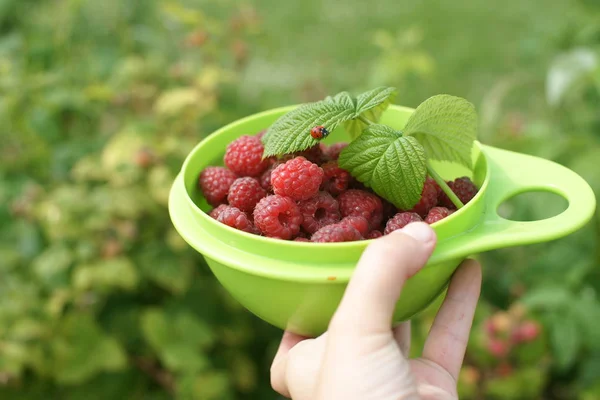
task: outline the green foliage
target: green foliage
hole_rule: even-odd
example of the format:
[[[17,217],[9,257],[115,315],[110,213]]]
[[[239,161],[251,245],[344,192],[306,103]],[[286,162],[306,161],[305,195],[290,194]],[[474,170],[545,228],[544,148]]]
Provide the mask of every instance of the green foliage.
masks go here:
[[[425,152],[422,145],[413,137],[405,136],[389,127],[384,125],[372,124],[340,154],[339,163],[341,167],[347,170],[358,180],[366,185],[401,209],[411,209],[419,200],[427,173]]]
[[[253,1],[254,7],[225,2],[179,0],[67,1],[0,0],[0,282],[0,399],[53,400],[279,399],[269,387],[268,369],[281,334],[242,309],[222,289],[200,257],[173,231],[166,208],[166,196],[185,156],[201,138],[232,120],[269,108],[314,101],[346,89],[357,93],[378,86],[399,88],[394,103],[414,107],[434,93],[449,93],[472,100],[480,115],[480,139],[483,143],[553,159],[579,172],[600,195],[600,151],[599,8],[594,0],[538,2],[483,2],[426,0],[394,13],[398,2],[338,4],[329,1],[326,12],[318,0],[293,1],[277,8],[268,0]],[[462,399],[549,398],[593,400],[600,399],[600,314],[598,256],[600,216],[578,233],[551,243],[490,252],[479,256],[484,265],[484,286],[459,386]],[[537,320],[542,334],[532,342],[512,346],[504,359],[489,354],[486,320]],[[501,213],[521,221],[543,218],[556,209],[549,198],[530,196],[503,203]],[[414,321],[413,353],[418,353],[432,320],[436,306]],[[361,120],[344,121],[345,129],[363,131]],[[376,122],[383,104],[362,114]],[[350,96],[340,95],[339,102],[355,102]]]

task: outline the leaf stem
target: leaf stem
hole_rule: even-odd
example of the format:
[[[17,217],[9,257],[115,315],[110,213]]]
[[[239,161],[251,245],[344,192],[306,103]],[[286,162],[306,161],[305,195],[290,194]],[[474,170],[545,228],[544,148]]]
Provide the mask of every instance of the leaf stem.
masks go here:
[[[375,123],[371,121],[361,115],[360,116],[359,114],[358,119],[367,125],[372,125]]]
[[[426,164],[428,173],[438,184],[443,191],[457,208],[458,209],[462,208],[465,205],[461,201],[450,188],[446,183],[444,179],[434,170],[429,161],[427,161]]]

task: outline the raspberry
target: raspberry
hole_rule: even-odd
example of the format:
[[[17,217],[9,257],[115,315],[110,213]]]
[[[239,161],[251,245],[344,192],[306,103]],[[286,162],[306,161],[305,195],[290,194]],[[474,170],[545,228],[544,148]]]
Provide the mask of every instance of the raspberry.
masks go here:
[[[263,129],[265,130],[262,130],[255,134],[256,137],[260,140],[262,140],[263,136],[266,134],[267,130],[268,129]]]
[[[430,210],[437,204],[438,198],[438,190],[435,186],[439,187],[435,181],[431,178],[427,177],[425,181],[419,202],[410,210],[407,212],[413,212],[419,214],[423,218],[425,218]]]
[[[301,242],[310,242],[310,240],[306,238],[302,237],[298,237],[294,238],[294,241]]]
[[[233,172],[240,176],[258,176],[269,166],[269,161],[262,159],[264,148],[259,137],[245,135],[230,143],[227,147],[224,159],[225,165]]]
[[[450,188],[456,195],[460,199],[463,204],[467,204],[477,193],[478,189],[471,180],[467,177],[461,177],[447,183]],[[440,205],[450,209],[456,209],[455,205],[451,201],[445,193],[441,192],[438,198],[438,205]]]
[[[248,177],[237,178],[230,187],[227,199],[230,205],[236,207],[245,212],[251,213],[258,202],[261,199],[267,195],[266,191],[261,186],[259,182],[256,178]]]
[[[318,192],[317,195],[306,200],[299,202],[298,206],[303,217],[302,228],[310,234],[312,234],[324,226],[338,222],[341,219],[338,202],[329,193],[323,192]]]
[[[346,190],[351,179],[351,176],[349,172],[339,167],[337,161],[331,161],[324,163],[321,167],[324,173],[323,181],[321,185],[321,190],[325,190],[333,195],[338,195]]]
[[[222,204],[210,211],[209,216],[215,219],[218,219],[218,216],[229,206],[225,204]]]
[[[352,226],[348,224],[340,223],[328,225],[322,228],[315,232],[311,238],[311,242],[344,242],[361,240],[362,237],[359,231]]]
[[[278,166],[272,171],[271,178],[271,182],[275,194],[286,196],[298,201],[308,199],[316,194],[320,186],[323,179],[323,170],[317,165],[309,161],[303,157],[297,157]]]
[[[383,234],[381,231],[377,230],[374,230],[370,232],[365,236],[365,239],[375,239],[380,237],[384,235]]]
[[[271,178],[271,174],[277,165],[273,165],[270,167],[261,175],[260,180],[261,187],[265,190],[270,193],[272,192]]]
[[[345,223],[350,225],[357,229],[362,236],[366,236],[369,231],[369,223],[365,217],[359,216],[347,216],[341,220],[341,223]]]
[[[209,204],[215,207],[224,202],[227,196],[230,187],[237,177],[233,172],[224,167],[219,167],[211,166],[204,169],[201,173],[198,180],[201,191]]]
[[[412,212],[399,212],[392,218],[388,221],[385,228],[384,233],[386,235],[394,231],[402,228],[409,224],[409,223],[423,221],[421,217],[417,214]]]
[[[327,146],[323,144],[322,146],[322,150],[324,154],[328,159],[333,160],[337,160],[342,150],[348,146],[348,143],[342,142],[338,143],[335,143],[329,146]]]
[[[386,221],[393,217],[398,211],[396,207],[391,203],[388,201],[384,199],[382,199],[383,211],[383,217],[382,221]]]
[[[238,208],[230,206],[226,206],[221,212],[218,216],[217,221],[234,228],[240,230],[250,233],[257,234],[259,233],[246,214]]]
[[[354,189],[350,189],[343,193],[337,198],[340,205],[340,209],[342,217],[353,216],[362,216],[368,220],[371,228],[376,229],[381,224],[383,216],[383,212],[381,199],[377,196],[371,193],[365,191]]]
[[[295,153],[295,157],[303,157],[312,162],[318,165],[325,161],[325,156],[322,151],[318,143],[317,145],[300,152]]]
[[[429,212],[425,219],[425,223],[432,224],[439,221],[452,214],[452,211],[445,207],[433,207]]]
[[[299,208],[291,198],[282,196],[276,194],[265,197],[259,201],[254,210],[254,221],[259,230],[266,236],[288,240],[295,236],[300,230],[300,225],[302,222],[302,215]]]

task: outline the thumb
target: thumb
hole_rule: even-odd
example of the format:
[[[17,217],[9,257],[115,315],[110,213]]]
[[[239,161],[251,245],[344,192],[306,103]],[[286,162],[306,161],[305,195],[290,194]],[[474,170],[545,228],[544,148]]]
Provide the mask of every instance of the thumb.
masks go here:
[[[335,332],[366,334],[386,332],[391,331],[392,319],[395,307],[406,280],[413,275],[424,266],[431,255],[436,243],[436,234],[428,224],[421,222],[416,222],[374,241],[366,248],[360,259],[339,306],[330,324],[331,335]]]

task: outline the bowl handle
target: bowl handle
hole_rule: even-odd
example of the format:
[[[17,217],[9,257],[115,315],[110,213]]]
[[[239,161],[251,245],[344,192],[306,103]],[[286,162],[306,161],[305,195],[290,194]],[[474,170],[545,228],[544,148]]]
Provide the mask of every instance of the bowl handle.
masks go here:
[[[466,256],[499,248],[550,241],[570,234],[584,226],[592,217],[595,211],[596,202],[594,192],[584,179],[571,170],[557,163],[541,158],[482,145],[481,147],[487,159],[492,184],[488,186],[485,199],[486,205],[483,222],[468,232],[439,243],[436,253],[443,254],[444,258],[452,256]],[[536,221],[514,221],[503,218],[497,214],[498,207],[506,200],[518,194],[535,191],[544,191],[558,194],[568,201],[568,208],[556,216]]]

